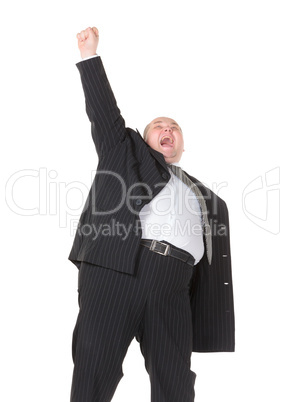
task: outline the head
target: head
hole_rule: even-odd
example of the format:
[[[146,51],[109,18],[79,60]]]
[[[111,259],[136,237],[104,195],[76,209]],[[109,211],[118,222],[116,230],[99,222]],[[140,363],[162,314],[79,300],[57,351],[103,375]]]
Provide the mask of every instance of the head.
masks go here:
[[[143,137],[147,144],[152,148],[160,152],[164,155],[165,161],[168,163],[178,162],[181,158],[182,154],[184,150],[184,142],[182,130],[175,120],[165,117],[158,117],[150,122],[146,127],[144,131]]]

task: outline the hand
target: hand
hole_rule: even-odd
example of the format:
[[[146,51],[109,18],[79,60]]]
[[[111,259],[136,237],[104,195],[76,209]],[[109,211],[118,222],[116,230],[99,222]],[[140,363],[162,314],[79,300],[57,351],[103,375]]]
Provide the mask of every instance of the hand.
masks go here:
[[[99,40],[99,33],[98,29],[94,27],[92,28],[91,29],[90,27],[86,29],[77,34],[78,43],[78,47],[80,51],[82,59],[83,58],[84,58],[92,56],[96,54],[96,52]]]

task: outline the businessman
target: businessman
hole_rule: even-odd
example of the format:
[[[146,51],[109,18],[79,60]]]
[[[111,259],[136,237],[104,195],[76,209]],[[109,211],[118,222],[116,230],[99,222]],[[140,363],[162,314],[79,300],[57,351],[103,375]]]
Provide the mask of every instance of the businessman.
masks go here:
[[[110,402],[123,375],[122,364],[130,344],[134,338],[139,342],[151,383],[151,402],[194,402],[194,386],[196,374],[191,370],[191,352],[234,351],[234,313],[228,213],[225,202],[200,182],[182,169],[179,162],[184,149],[184,141],[181,127],[174,119],[160,116],[151,121],[146,127],[142,137],[139,132],[126,127],[105,72],[101,58],[96,54],[99,38],[98,28],[88,28],[77,35],[78,43],[82,59],[77,65],[81,78],[92,135],[98,157],[96,174],[81,215],[69,258],[78,268],[79,315],[74,329],[72,347],[74,366],[71,393],[71,402]]]

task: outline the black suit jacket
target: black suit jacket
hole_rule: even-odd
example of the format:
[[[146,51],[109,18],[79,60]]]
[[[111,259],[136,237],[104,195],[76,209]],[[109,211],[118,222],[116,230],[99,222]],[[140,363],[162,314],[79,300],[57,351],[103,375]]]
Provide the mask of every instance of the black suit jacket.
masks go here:
[[[141,208],[159,193],[169,180],[170,174],[162,154],[148,146],[138,132],[126,127],[109,83],[100,56],[77,64],[81,77],[85,97],[87,114],[91,123],[91,130],[98,157],[97,171],[79,221],[72,248],[68,258],[79,268],[81,261],[86,261],[100,266],[129,274],[134,274],[141,235],[139,212]],[[213,256],[211,265],[208,264],[206,253],[195,267],[191,287],[190,297],[193,317],[194,343],[193,350],[201,352],[226,351],[234,351],[234,314],[228,214],[225,202],[193,177],[188,175],[199,188],[204,196],[208,210],[208,217],[212,230]]]

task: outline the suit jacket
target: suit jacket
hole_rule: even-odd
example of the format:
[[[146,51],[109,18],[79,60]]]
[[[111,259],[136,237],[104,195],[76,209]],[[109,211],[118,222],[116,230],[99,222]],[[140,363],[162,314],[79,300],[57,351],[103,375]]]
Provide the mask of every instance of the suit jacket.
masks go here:
[[[138,132],[126,127],[109,83],[100,56],[77,64],[81,77],[85,98],[87,114],[91,123],[91,131],[98,157],[98,164],[95,177],[91,187],[79,221],[72,248],[68,258],[79,268],[80,262],[84,261],[128,274],[135,274],[136,262],[141,236],[139,213],[142,207],[157,195],[170,179],[170,174],[162,154],[148,146]],[[205,199],[208,210],[208,217],[212,230],[213,258],[210,266],[205,253],[194,269],[190,291],[193,325],[193,350],[199,352],[234,351],[234,314],[228,211],[224,201],[192,176],[188,175],[200,189]]]

